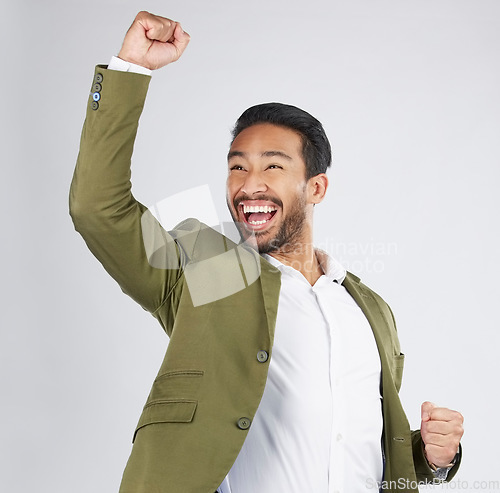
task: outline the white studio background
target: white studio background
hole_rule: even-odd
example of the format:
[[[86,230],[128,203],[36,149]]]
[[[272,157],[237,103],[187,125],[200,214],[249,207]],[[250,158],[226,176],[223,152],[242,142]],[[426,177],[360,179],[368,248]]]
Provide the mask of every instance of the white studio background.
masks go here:
[[[499,433],[498,249],[500,97],[500,3],[496,0],[305,0],[118,1],[20,0],[2,4],[4,20],[2,30],[2,291],[0,363],[1,395],[0,490],[11,493],[116,492],[131,448],[132,433],[168,342],[155,320],[120,292],[74,231],[67,210],[67,198],[95,64],[106,63],[117,50],[136,12],[143,9],[181,21],[193,40],[181,61],[154,74],[136,145],[133,173],[134,195],[148,205],[180,191],[209,184],[221,218],[226,220],[224,193],[225,161],[232,123],[247,106],[266,101],[281,101],[302,107],[323,121],[335,151],[328,199],[317,208],[316,240],[388,301],[396,315],[402,346],[407,356],[402,396],[412,427],[418,429],[420,403],[426,399],[459,410],[465,415],[464,462],[457,479],[468,482],[470,491],[497,491],[493,485],[472,489],[473,481],[500,481],[497,464]]]

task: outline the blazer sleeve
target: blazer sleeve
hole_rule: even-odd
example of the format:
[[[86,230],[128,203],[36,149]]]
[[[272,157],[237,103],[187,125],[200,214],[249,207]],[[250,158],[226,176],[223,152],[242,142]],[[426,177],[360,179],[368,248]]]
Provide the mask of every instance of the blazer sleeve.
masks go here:
[[[81,137],[80,149],[70,191],[70,213],[76,230],[81,234],[91,251],[120,286],[122,290],[150,312],[155,312],[169,296],[180,278],[183,255],[173,235],[162,228],[142,204],[132,196],[130,164],[139,121],[150,80],[149,76],[108,70],[103,66],[97,66]],[[148,244],[154,249],[159,236],[161,240],[161,251],[165,261],[160,265],[153,266],[149,260],[153,252],[146,252]]]

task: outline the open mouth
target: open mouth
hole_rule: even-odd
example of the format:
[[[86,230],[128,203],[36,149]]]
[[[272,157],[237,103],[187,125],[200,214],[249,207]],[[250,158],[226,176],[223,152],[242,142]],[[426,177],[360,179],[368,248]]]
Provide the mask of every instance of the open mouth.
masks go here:
[[[239,207],[246,224],[253,229],[264,229],[267,225],[271,223],[278,210],[278,207],[272,204],[268,205],[249,205],[242,202]]]

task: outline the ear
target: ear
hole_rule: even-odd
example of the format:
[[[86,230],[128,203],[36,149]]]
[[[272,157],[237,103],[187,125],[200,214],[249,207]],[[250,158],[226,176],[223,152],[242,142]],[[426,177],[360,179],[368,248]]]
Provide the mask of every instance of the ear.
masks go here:
[[[322,202],[326,193],[329,183],[328,178],[324,172],[315,176],[311,177],[308,181],[307,185],[309,198],[310,203],[315,204]]]

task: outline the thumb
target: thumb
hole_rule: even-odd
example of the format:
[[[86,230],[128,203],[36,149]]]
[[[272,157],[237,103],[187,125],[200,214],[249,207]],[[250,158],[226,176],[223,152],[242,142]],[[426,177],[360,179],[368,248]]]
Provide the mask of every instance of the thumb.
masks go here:
[[[421,404],[421,417],[422,421],[428,421],[431,419],[431,415],[430,417],[432,411],[436,406],[434,403],[427,401]]]
[[[178,21],[173,34],[173,38],[172,42],[179,52],[179,57],[183,53],[187,46],[190,40],[190,35],[182,29],[181,25]]]

